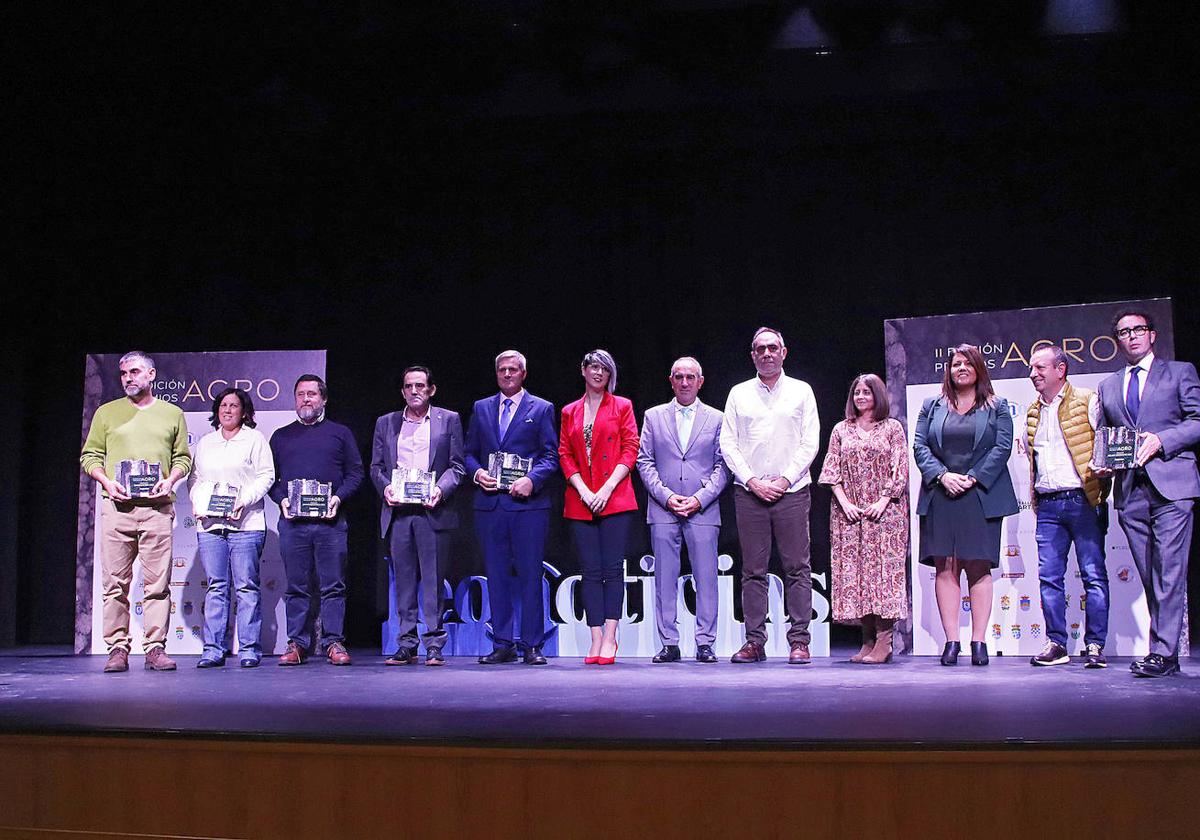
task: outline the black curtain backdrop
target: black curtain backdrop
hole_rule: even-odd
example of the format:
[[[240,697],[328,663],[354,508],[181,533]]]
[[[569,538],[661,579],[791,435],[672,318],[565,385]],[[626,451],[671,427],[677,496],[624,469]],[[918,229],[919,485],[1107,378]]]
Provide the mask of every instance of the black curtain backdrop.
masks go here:
[[[667,370],[678,355],[698,356],[707,375],[701,398],[721,408],[730,386],[754,374],[747,347],[755,327],[778,326],[790,348],[786,371],[813,384],[821,414],[823,443],[841,415],[848,383],[860,371],[883,371],[883,318],[1165,295],[1175,297],[1178,357],[1197,360],[1195,152],[1189,131],[1197,105],[1190,61],[1165,27],[1096,41],[1049,42],[1017,50],[991,44],[729,59],[724,70],[703,61],[578,75],[510,57],[504,47],[451,37],[417,38],[392,17],[308,6],[250,11],[258,18],[229,21],[208,10],[128,20],[95,9],[23,20],[11,29],[20,133],[12,158],[18,247],[6,262],[6,357],[17,370],[3,423],[5,492],[0,495],[0,643],[69,643],[73,618],[74,511],[85,352],[327,348],[330,416],[351,426],[367,459],[375,416],[399,407],[398,372],[413,362],[432,366],[439,386],[435,404],[463,412],[495,389],[492,358],[512,346],[529,356],[529,389],[561,406],[581,394],[579,360],[592,347],[608,348],[620,364],[620,389],[639,411],[670,398]],[[386,596],[374,527],[377,498],[366,488],[348,503],[351,532],[349,635],[354,644],[376,644]],[[812,521],[815,568],[828,568],[828,492],[817,490]],[[456,573],[483,571],[467,516],[457,542]],[[564,528],[555,528],[550,559],[575,570]],[[727,526],[722,540],[735,555],[736,531]]]

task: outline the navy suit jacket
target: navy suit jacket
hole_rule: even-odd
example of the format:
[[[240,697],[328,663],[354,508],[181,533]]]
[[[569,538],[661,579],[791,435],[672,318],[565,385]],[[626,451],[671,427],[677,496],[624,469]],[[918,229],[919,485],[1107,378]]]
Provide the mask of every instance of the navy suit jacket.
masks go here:
[[[967,475],[975,477],[985,519],[1017,514],[1019,508],[1007,466],[1013,442],[1013,424],[1007,401],[997,396],[991,409],[985,406],[975,412],[974,446]],[[945,454],[942,443],[944,424],[950,410],[943,397],[932,397],[925,400],[917,420],[914,438],[914,458],[923,478],[916,510],[919,515],[927,514],[933,493],[942,492],[935,487],[937,479],[948,469],[943,462]]]
[[[423,510],[435,531],[454,529],[458,524],[458,513],[448,501],[464,476],[463,439],[461,422],[458,413],[430,406],[430,464],[425,468],[437,473],[437,484],[442,494],[442,500],[435,508]],[[403,411],[397,411],[381,416],[376,423],[372,448],[371,479],[381,497],[391,481],[391,475],[397,461],[397,440],[403,421]],[[380,535],[385,538],[394,513],[401,508],[390,506],[385,502],[381,505],[380,524]]]
[[[1134,423],[1127,410],[1123,390],[1125,367],[1100,382],[1098,392],[1106,425],[1135,427],[1142,431],[1156,433],[1162,444],[1162,451],[1144,465],[1145,474],[1159,494],[1171,501],[1200,497],[1200,481],[1198,477],[1195,448],[1200,441],[1200,384],[1195,367],[1191,363],[1162,360],[1156,356],[1147,374],[1140,401],[1138,421]],[[1118,471],[1116,477],[1115,507],[1122,510],[1137,471],[1131,469]]]
[[[558,471],[558,435],[555,423],[555,410],[551,403],[526,391],[516,409],[503,438],[499,437],[499,415],[502,397],[499,393],[475,402],[467,435],[465,455],[467,475],[471,480],[479,469],[488,470],[488,455],[497,452],[505,452],[533,459],[533,465],[528,476],[533,484],[533,491],[527,499],[518,499],[503,491],[488,492],[478,487],[473,506],[475,510],[513,510],[550,509],[550,499],[542,491],[548,479]]]

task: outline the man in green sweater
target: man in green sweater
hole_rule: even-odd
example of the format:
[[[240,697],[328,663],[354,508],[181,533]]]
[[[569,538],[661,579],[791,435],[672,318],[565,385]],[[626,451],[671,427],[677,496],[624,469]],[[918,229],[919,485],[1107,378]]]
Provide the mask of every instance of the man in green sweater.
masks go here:
[[[146,670],[174,670],[177,664],[164,653],[170,617],[170,585],[175,485],[187,475],[191,465],[184,414],[178,407],[154,398],[152,391],[155,374],[154,360],[141,351],[130,351],[119,360],[121,383],[125,396],[101,405],[94,414],[81,456],[81,469],[98,483],[103,493],[99,508],[102,569],[104,639],[109,651],[104,672],[126,672],[131,641],[129,629],[129,596],[135,557],[141,560],[143,576],[143,607],[145,666]],[[161,478],[142,496],[116,480],[121,462],[139,460],[158,465]]]

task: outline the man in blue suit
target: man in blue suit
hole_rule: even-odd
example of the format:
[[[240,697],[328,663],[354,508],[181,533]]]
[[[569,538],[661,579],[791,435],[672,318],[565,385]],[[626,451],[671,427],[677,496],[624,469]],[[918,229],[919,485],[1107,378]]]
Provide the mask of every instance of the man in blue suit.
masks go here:
[[[1179,671],[1178,655],[1184,618],[1188,560],[1193,524],[1193,505],[1200,492],[1195,448],[1200,441],[1200,380],[1193,364],[1159,359],[1152,350],[1157,337],[1151,316],[1142,310],[1131,309],[1119,311],[1113,319],[1113,334],[1128,364],[1101,382],[1098,389],[1105,425],[1137,428],[1142,434],[1135,457],[1136,467],[1120,472],[1115,481],[1115,505],[1145,591],[1150,618],[1150,654],[1131,664],[1131,672],[1140,677],[1168,676]]]
[[[713,650],[718,606],[718,541],[721,519],[718,501],[730,478],[721,454],[719,442],[723,413],[702,403],[697,397],[704,380],[699,362],[691,357],[682,357],[673,364],[669,380],[676,398],[646,411],[641,435],[637,467],[648,496],[647,514],[655,560],[655,588],[657,627],[663,646],[653,660],[656,664],[681,660],[677,619],[677,597],[681,545],[686,542],[696,593],[696,660],[712,664],[718,660]]]
[[[500,393],[475,402],[468,430],[466,448],[466,468],[478,487],[474,502],[475,526],[484,552],[494,650],[479,659],[480,664],[490,665],[516,661],[518,644],[512,606],[513,572],[521,603],[520,640],[525,665],[545,665],[547,661],[541,650],[546,634],[542,589],[544,548],[550,523],[550,500],[543,491],[547,481],[558,469],[558,438],[553,404],[525,391],[526,358],[517,350],[506,350],[496,357],[495,370]],[[489,455],[502,452],[533,460],[530,472],[502,491],[496,478],[489,474]]]

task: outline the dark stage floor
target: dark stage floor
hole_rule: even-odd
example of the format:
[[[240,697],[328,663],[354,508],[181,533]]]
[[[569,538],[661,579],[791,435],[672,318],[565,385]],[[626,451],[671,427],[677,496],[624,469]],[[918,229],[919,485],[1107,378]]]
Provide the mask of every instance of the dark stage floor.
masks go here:
[[[51,649],[23,649],[0,656],[0,733],[145,734],[357,742],[516,746],[719,746],[733,748],[958,748],[1026,745],[1098,747],[1200,747],[1200,662],[1191,659],[1180,676],[1157,680],[1134,679],[1128,671],[1128,659],[1115,659],[1107,670],[1085,670],[1080,664],[1035,670],[1024,660],[994,658],[990,667],[941,667],[935,657],[905,658],[890,666],[864,667],[845,662],[849,650],[807,666],[789,666],[782,659],[756,665],[653,664],[648,660],[620,660],[612,667],[584,666],[579,659],[551,660],[549,667],[481,666],[469,659],[451,659],[448,667],[385,667],[380,656],[357,650],[353,667],[335,668],[318,659],[298,668],[277,668],[272,657],[258,670],[196,670],[196,657],[179,657],[178,673],[145,673],[141,657],[132,657],[128,674],[102,675],[102,657],[61,655]]]

